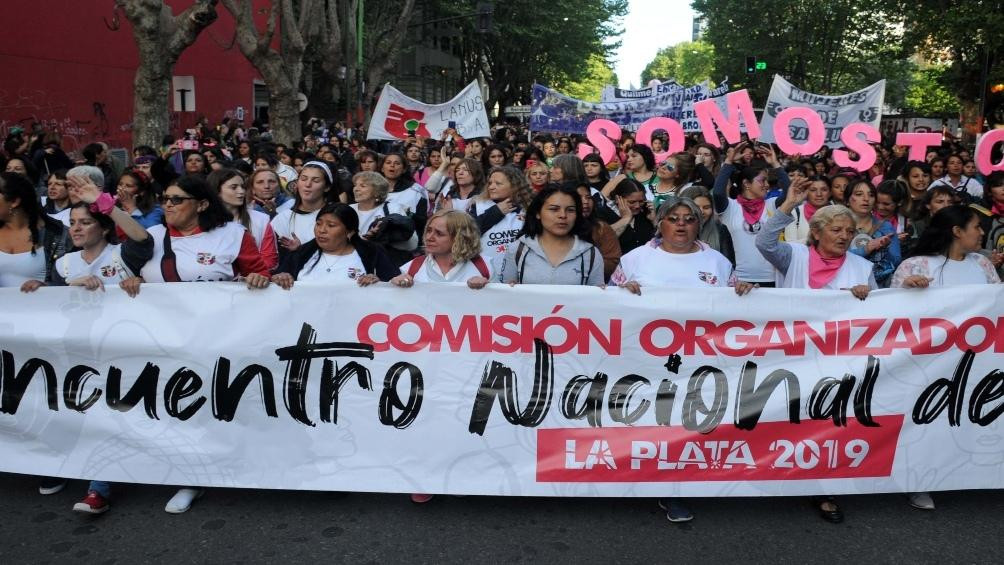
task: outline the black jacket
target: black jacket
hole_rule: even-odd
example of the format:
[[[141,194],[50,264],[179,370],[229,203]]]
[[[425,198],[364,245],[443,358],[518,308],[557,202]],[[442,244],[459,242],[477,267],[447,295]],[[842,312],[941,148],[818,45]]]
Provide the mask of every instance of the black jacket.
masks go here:
[[[394,265],[381,247],[369,243],[363,240],[357,240],[353,245],[361,260],[367,274],[374,274],[382,281],[387,281],[401,273],[399,269]],[[281,261],[275,273],[287,273],[293,276],[294,280],[310,259],[318,252],[319,248],[317,242],[313,240],[300,246],[296,251],[287,254]]]

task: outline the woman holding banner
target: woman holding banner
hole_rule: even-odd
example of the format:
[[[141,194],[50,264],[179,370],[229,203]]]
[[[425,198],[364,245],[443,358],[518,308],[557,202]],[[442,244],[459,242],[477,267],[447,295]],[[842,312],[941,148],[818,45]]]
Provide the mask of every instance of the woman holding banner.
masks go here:
[[[766,200],[769,185],[767,168],[753,164],[740,170],[738,183],[738,194],[734,199],[729,196],[733,174],[742,161],[742,156],[750,144],[744,143],[728,150],[726,160],[715,182],[714,192],[715,210],[720,216],[722,223],[729,229],[735,250],[736,260],[736,275],[738,279],[768,287],[775,286],[775,271],[770,262],[757,250],[756,239],[767,220],[776,213],[776,200]],[[777,174],[779,187],[786,191],[790,181],[770,145],[759,148],[759,154]]]
[[[972,207],[953,205],[944,208],[934,214],[929,225],[914,246],[911,257],[901,262],[892,277],[890,288],[925,288],[972,284],[996,284],[1002,282],[991,260],[978,252],[982,249],[984,234],[978,214]],[[935,510],[935,504],[929,492],[915,492],[908,495],[910,505],[921,510]]]
[[[268,286],[270,273],[262,258],[252,235],[241,225],[233,221],[220,198],[210,187],[202,175],[186,175],[176,180],[166,188],[163,197],[165,225],[151,227],[149,231],[154,243],[153,257],[140,269],[140,276],[127,279],[120,284],[131,296],[137,294],[141,283],[150,282],[234,281],[238,276],[245,278],[248,288],[263,288]],[[187,487],[178,490],[165,507],[167,513],[182,513],[187,511],[195,500],[203,494],[203,488]]]
[[[732,264],[725,256],[698,239],[702,214],[697,204],[689,198],[670,197],[659,209],[656,216],[659,236],[648,244],[639,247],[621,257],[620,263],[610,279],[611,284],[615,284],[637,295],[641,295],[643,287],[703,288],[734,286],[735,292],[740,295],[746,294],[755,286],[751,283],[734,280]],[[667,519],[672,522],[686,522],[693,519],[693,515],[687,506],[677,499],[668,497],[660,500],[659,505],[666,513]]]
[[[549,185],[536,195],[527,210],[520,238],[508,248],[503,263],[501,278],[503,282],[522,284],[556,284],[600,286],[604,284],[602,255],[590,241],[590,226],[582,214],[581,199],[573,189],[556,185]]]
[[[355,284],[366,287],[377,282],[390,280],[398,271],[380,246],[368,243],[359,236],[359,217],[351,206],[339,203],[332,203],[324,206],[319,212],[314,227],[314,238],[285,258],[272,277],[271,281],[287,291],[297,280],[330,284]]]
[[[789,188],[786,198],[756,237],[756,247],[779,273],[777,286],[785,288],[802,288],[832,290],[848,290],[856,299],[865,300],[870,291],[877,288],[871,262],[848,251],[855,236],[857,216],[842,204],[825,206],[815,212],[810,223],[810,234],[805,244],[780,241],[780,236],[786,227],[794,221],[793,210],[807,198],[810,184],[807,179],[800,179]],[[833,523],[843,522],[844,516],[834,497],[825,496],[813,498],[823,519]]]

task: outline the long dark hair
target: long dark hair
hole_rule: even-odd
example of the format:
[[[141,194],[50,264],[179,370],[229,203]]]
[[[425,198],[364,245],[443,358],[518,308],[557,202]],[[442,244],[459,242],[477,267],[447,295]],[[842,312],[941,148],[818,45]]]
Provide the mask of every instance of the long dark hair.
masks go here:
[[[390,192],[400,192],[409,188],[414,184],[414,180],[411,175],[405,155],[398,153],[387,153],[379,162],[377,172],[383,175],[383,167],[387,160],[393,157],[399,158],[403,166],[402,173],[391,185]]]
[[[234,169],[220,169],[210,173],[207,178],[207,182],[210,188],[214,190],[220,196],[222,185],[233,178],[240,178],[243,185],[245,182],[244,176],[238,171]],[[245,201],[241,205],[237,207],[237,216],[240,222],[246,229],[251,230],[251,225],[250,214],[248,210],[247,198],[245,194]]]
[[[537,216],[541,213],[545,201],[555,194],[564,194],[573,200],[576,211],[576,217],[570,234],[588,242],[592,243],[590,223],[583,217],[582,210],[581,198],[576,189],[567,185],[560,185],[552,183],[547,185],[538,192],[527,208],[524,224],[519,235],[535,239],[544,233],[543,224]]]
[[[609,172],[606,168],[606,166],[599,154],[595,153],[589,153],[582,160],[583,164],[590,162],[598,163],[600,166],[600,175],[599,173],[600,182],[604,184],[609,181]]]
[[[932,216],[930,224],[921,234],[911,252],[911,256],[947,255],[955,238],[953,228],[958,227],[963,230],[976,217],[976,211],[968,206],[960,205],[951,205],[940,210]]]
[[[175,186],[194,198],[198,200],[206,200],[208,204],[206,209],[198,213],[198,225],[203,232],[207,232],[222,226],[232,220],[232,216],[226,209],[218,194],[211,189],[204,176],[197,174],[188,174],[175,180],[168,186]]]
[[[26,214],[32,245],[31,252],[34,256],[37,247],[41,244],[39,230],[40,219],[45,225],[46,229],[52,230],[57,233],[63,233],[63,224],[44,214],[40,205],[37,194],[31,181],[25,176],[15,173],[2,172],[0,176],[0,192],[6,201],[10,202],[15,199],[20,199],[20,209]],[[0,222],[1,227],[4,222]]]
[[[141,171],[135,170],[126,170],[120,175],[119,180],[123,177],[127,176],[131,178],[135,181],[137,188],[136,207],[146,215],[157,206],[156,195],[153,190],[150,177]]]

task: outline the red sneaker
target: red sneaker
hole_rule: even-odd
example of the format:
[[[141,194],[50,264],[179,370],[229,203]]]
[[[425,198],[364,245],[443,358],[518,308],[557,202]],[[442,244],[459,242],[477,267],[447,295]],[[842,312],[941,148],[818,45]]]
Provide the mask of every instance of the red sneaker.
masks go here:
[[[434,495],[428,494],[424,494],[416,493],[411,495],[411,500],[413,503],[422,504],[426,503],[433,499]]]
[[[89,491],[86,497],[80,502],[76,503],[73,507],[73,511],[92,514],[100,514],[110,510],[110,505],[105,498],[95,491]]]

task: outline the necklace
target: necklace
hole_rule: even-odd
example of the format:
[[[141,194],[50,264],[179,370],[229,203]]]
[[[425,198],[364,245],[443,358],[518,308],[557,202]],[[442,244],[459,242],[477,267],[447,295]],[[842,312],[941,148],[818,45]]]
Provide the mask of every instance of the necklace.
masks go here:
[[[325,267],[325,271],[329,273],[331,272],[336,263],[329,262],[327,256],[328,255],[321,251],[320,257],[323,262]]]

